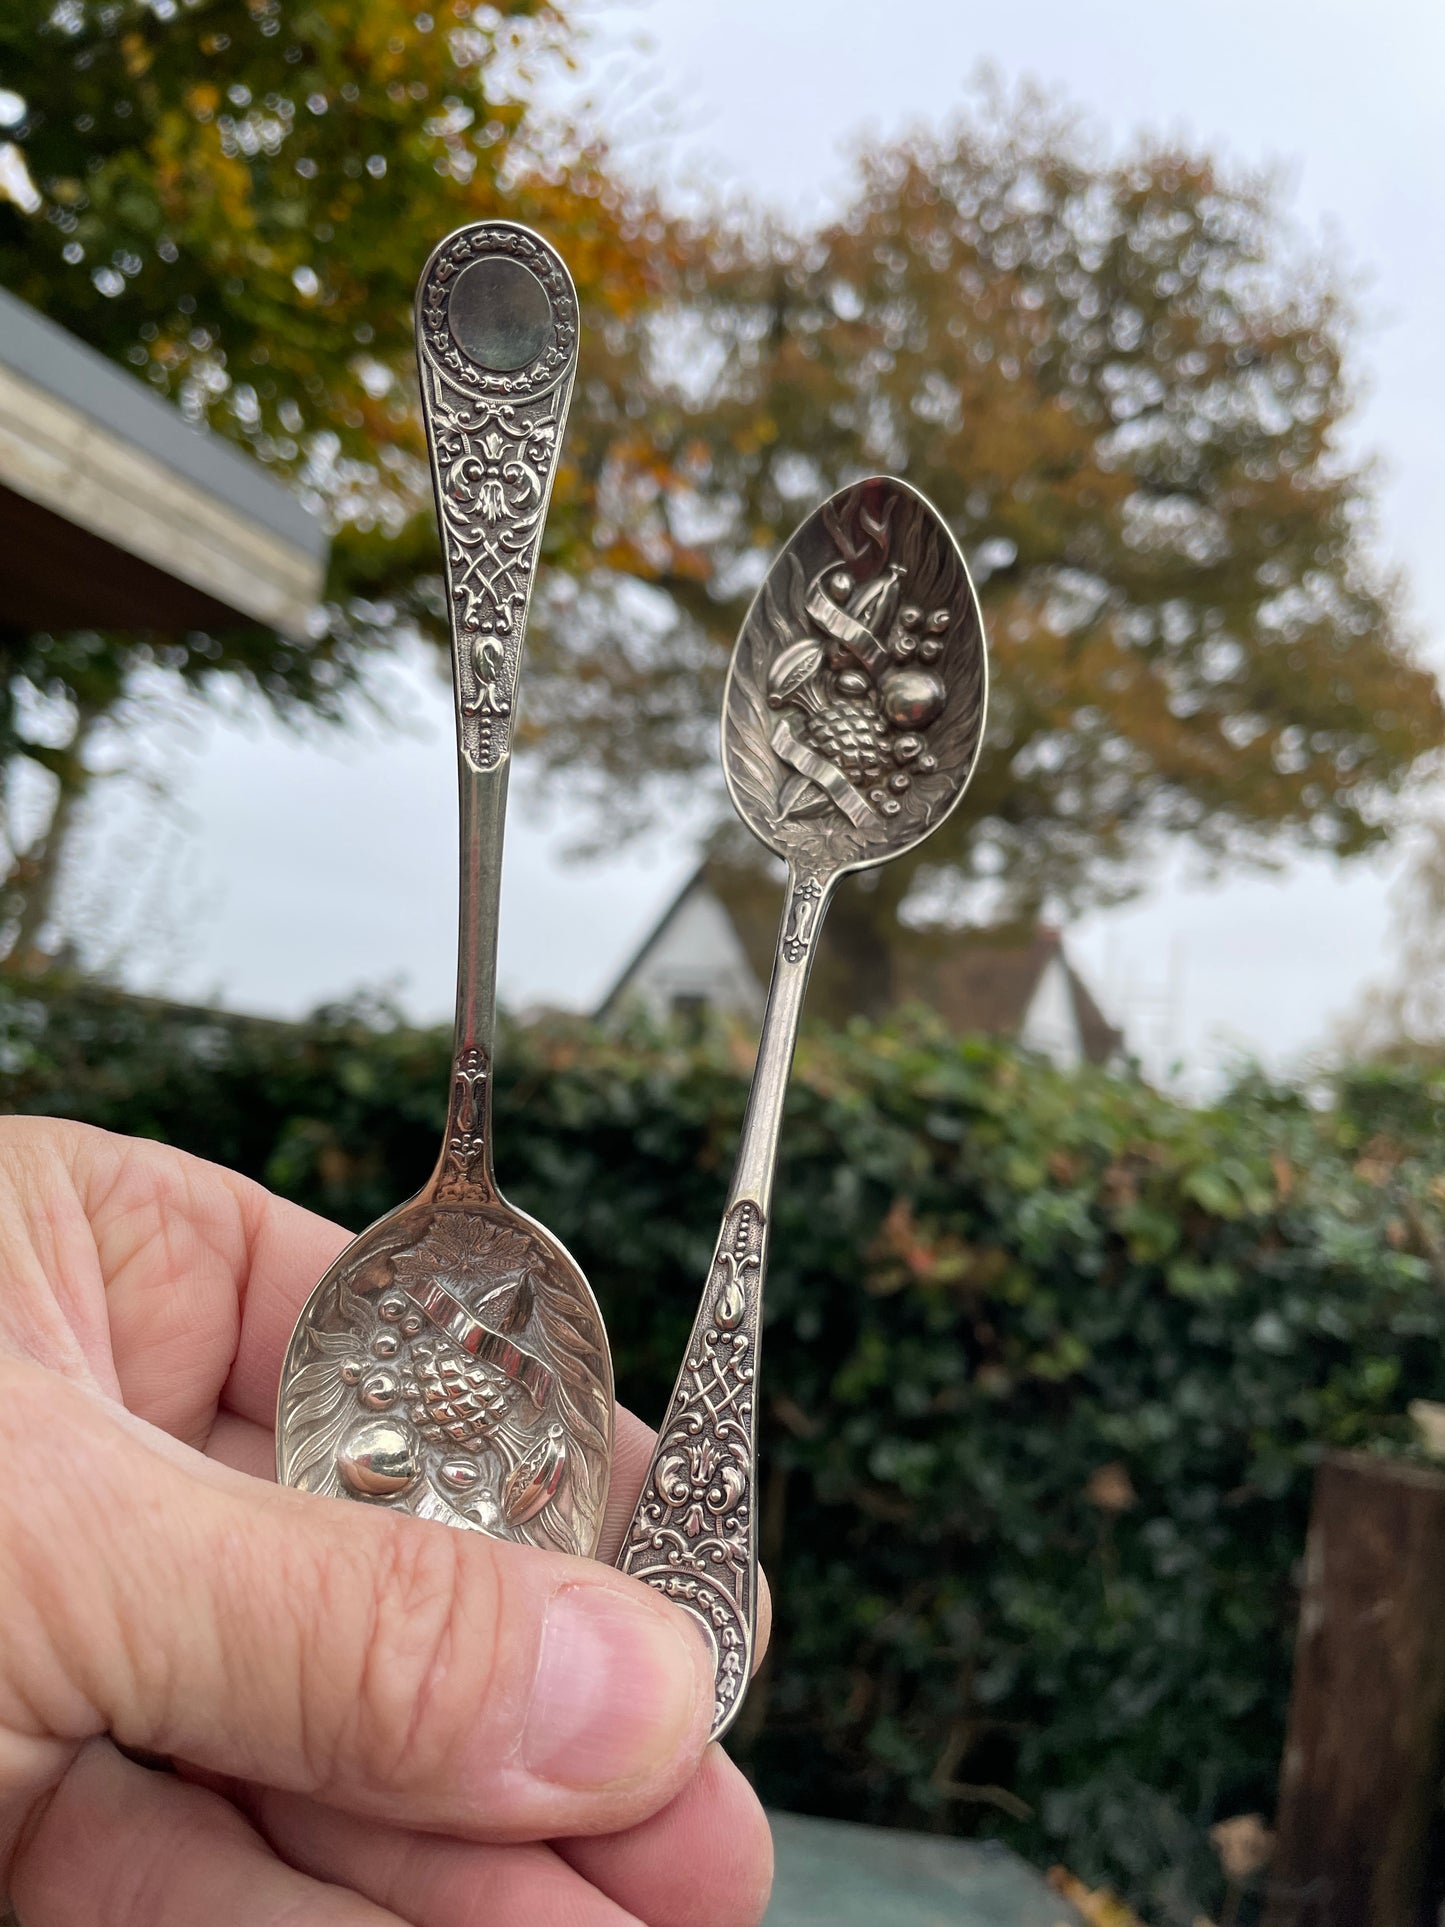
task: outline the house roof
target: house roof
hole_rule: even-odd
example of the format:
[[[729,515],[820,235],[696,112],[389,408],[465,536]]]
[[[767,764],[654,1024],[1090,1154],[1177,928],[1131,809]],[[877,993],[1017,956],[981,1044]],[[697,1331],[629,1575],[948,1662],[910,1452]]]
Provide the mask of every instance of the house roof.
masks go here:
[[[1076,1015],[1085,1057],[1090,1063],[1105,1064],[1125,1049],[1125,1039],[1123,1030],[1110,1024],[1085,984],[1065,957],[1064,962],[1072,990]]]
[[[899,1002],[922,1001],[935,1008],[952,1029],[1011,1036],[1021,1027],[1047,965],[1061,952],[1059,933],[1042,928],[1026,939],[983,931],[951,936],[946,946],[931,944],[920,952],[902,952],[897,960],[897,993]]]
[[[916,933],[916,941],[896,945],[892,955],[891,1005],[920,1002],[937,1011],[952,1031],[1017,1036],[1047,967],[1058,958],[1066,974],[1083,1054],[1090,1063],[1105,1063],[1123,1047],[1123,1033],[1111,1026],[1065,954],[1061,932],[1046,925],[1032,931],[982,930]],[[776,883],[752,868],[711,857],[688,874],[619,973],[597,1013],[600,1019],[612,1014],[618,998],[694,890],[709,890],[725,907],[762,991],[771,973],[781,892]]]
[[[26,626],[232,627],[254,621],[298,635],[321,591],[328,539],[320,520],[260,464],[215,435],[201,431],[131,375],[11,294],[0,291],[0,619]]]
[[[1006,1036],[1018,1035],[1046,969],[1057,958],[1067,978],[1083,1055],[1089,1063],[1105,1063],[1123,1046],[1123,1033],[1110,1025],[1065,953],[1061,931],[1042,925],[1030,934],[986,930],[952,933],[923,950],[901,949],[895,962],[897,1000],[922,1002],[937,1010],[951,1029]]]
[[[1115,1030],[1064,952],[1064,934],[1041,922],[1032,934],[1013,931],[957,931],[920,950],[900,950],[896,964],[898,1002],[919,1002],[930,1005],[954,1031],[982,1031],[991,1037],[1014,1037],[1020,1032],[1045,970],[1056,960],[1063,965],[1083,1053],[1091,1064],[1106,1064],[1123,1043],[1123,1031]]]

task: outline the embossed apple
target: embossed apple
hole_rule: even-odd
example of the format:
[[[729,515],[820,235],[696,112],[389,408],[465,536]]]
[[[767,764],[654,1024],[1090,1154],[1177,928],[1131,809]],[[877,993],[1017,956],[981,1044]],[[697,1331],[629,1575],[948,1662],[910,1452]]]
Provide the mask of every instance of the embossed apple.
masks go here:
[[[398,1495],[414,1482],[418,1472],[414,1435],[408,1426],[389,1417],[366,1422],[355,1427],[338,1448],[336,1464],[344,1484],[359,1497],[386,1498]]]
[[[901,668],[888,670],[881,680],[879,692],[883,711],[888,720],[897,727],[911,731],[926,728],[942,711],[946,694],[942,679],[925,669]]]

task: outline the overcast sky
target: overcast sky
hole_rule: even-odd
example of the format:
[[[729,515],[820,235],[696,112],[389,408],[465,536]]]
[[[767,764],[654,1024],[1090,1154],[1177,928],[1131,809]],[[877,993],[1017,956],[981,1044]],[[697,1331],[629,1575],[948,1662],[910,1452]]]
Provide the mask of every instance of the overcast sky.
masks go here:
[[[630,153],[674,178],[735,182],[786,208],[822,210],[846,189],[849,150],[857,136],[947,119],[963,105],[979,65],[1060,88],[1115,144],[1139,128],[1187,136],[1245,164],[1279,163],[1295,218],[1362,277],[1364,401],[1356,445],[1381,456],[1384,548],[1411,580],[1413,607],[1433,661],[1445,666],[1445,414],[1440,381],[1445,275],[1439,236],[1445,184],[1437,86],[1445,63],[1445,7],[1422,0],[1214,0],[1207,10],[1124,0],[1050,0],[986,11],[951,0],[728,0],[633,0],[621,7],[596,1],[595,96]],[[283,1014],[368,986],[387,985],[416,1016],[439,1017],[450,1007],[454,943],[455,806],[449,695],[421,664],[393,677],[388,702],[403,727],[299,742],[256,720],[206,725],[177,749],[185,834],[165,848],[160,935],[136,946],[128,967],[133,980]],[[1072,935],[1075,958],[1156,1069],[1176,1057],[1198,1076],[1245,1050],[1283,1063],[1323,1042],[1366,978],[1389,966],[1389,865],[1294,864],[1285,875],[1208,884],[1189,877],[1186,854],[1132,907],[1088,918]],[[525,778],[516,785],[509,833],[501,978],[505,998],[586,1006],[597,999],[694,857],[686,825],[603,862],[563,863],[571,823],[565,794],[545,797]],[[127,857],[99,831],[80,889],[98,900]]]

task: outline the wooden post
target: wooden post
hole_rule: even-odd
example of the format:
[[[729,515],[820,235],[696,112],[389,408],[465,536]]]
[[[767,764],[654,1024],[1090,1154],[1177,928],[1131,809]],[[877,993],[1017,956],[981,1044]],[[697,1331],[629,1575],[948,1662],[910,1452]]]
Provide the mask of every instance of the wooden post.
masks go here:
[[[1322,1462],[1315,1481],[1266,1927],[1420,1927],[1428,1832],[1440,1793],[1445,1722],[1445,1474],[1413,1464],[1340,1453]]]

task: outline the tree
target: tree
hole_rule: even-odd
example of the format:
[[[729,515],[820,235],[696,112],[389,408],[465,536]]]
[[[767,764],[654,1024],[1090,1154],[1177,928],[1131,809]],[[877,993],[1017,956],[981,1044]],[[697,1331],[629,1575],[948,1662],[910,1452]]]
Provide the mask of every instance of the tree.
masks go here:
[[[200,686],[221,675],[246,681],[280,712],[337,715],[369,651],[391,642],[408,603],[437,630],[435,539],[414,380],[410,306],[418,270],[437,238],[466,221],[501,214],[536,224],[558,240],[590,309],[624,316],[648,293],[646,210],[624,206],[597,151],[538,121],[528,104],[543,64],[570,56],[567,10],[549,0],[472,8],[466,0],[441,0],[433,15],[393,0],[20,0],[0,15],[0,80],[17,113],[6,133],[18,152],[27,185],[0,208],[0,282],[148,380],[192,418],[238,441],[322,508],[337,531],[326,623],[304,647],[259,630],[223,637],[0,635],[0,766],[41,765],[53,780],[50,824],[23,850],[12,841],[0,922],[28,953],[47,912],[64,834],[92,773],[86,742],[153,662]],[[381,582],[403,591],[401,605],[375,600]]]
[[[1039,98],[985,99],[971,121],[864,155],[852,205],[831,225],[797,232],[730,207],[688,226],[615,183],[601,147],[541,130],[527,104],[536,62],[568,51],[567,10],[547,0],[476,12],[453,0],[431,17],[395,0],[67,0],[0,23],[0,76],[27,104],[16,135],[40,198],[32,215],[0,205],[0,277],[321,499],[338,530],[326,629],[311,650],[224,659],[279,702],[330,705],[369,652],[416,628],[445,647],[444,611],[411,369],[410,294],[421,259],[449,225],[499,211],[537,224],[558,241],[580,285],[583,361],[554,506],[517,740],[543,762],[595,783],[605,833],[666,806],[668,778],[692,783],[715,768],[715,719],[728,648],[769,555],[820,495],[877,466],[902,471],[942,506],[975,563],[993,647],[993,718],[970,804],[922,852],[844,893],[829,930],[878,977],[906,919],[957,915],[961,893],[985,882],[998,916],[1108,899],[1134,888],[1160,837],[1184,835],[1217,860],[1265,860],[1293,846],[1353,855],[1389,833],[1391,798],[1445,739],[1440,693],[1412,655],[1399,590],[1374,560],[1370,478],[1342,455],[1353,322],[1335,275],[1293,242],[1270,181],[1225,175],[1206,157],[1143,144],[1120,160],[1094,155],[1064,113]],[[39,639],[44,660],[22,672],[81,712],[53,639]],[[167,661],[203,680],[218,660],[177,643]]]
[[[1445,817],[1437,809],[1408,826],[1402,839],[1409,856],[1394,892],[1393,964],[1387,977],[1366,987],[1355,1010],[1339,1029],[1337,1042],[1349,1059],[1374,1058],[1439,1064],[1445,1060]]]
[[[543,756],[596,770],[616,812],[639,797],[638,772],[689,772],[708,760],[726,651],[769,552],[820,495],[877,466],[903,474],[941,505],[977,570],[992,648],[992,718],[971,801],[913,862],[888,866],[868,896],[854,890],[849,947],[887,930],[905,897],[912,916],[957,908],[958,884],[992,879],[995,912],[1027,914],[1127,892],[1162,836],[1186,836],[1215,860],[1262,860],[1292,847],[1354,855],[1388,833],[1390,798],[1445,737],[1439,690],[1413,656],[1397,587],[1373,560],[1370,476],[1345,461],[1339,434],[1350,405],[1351,314],[1332,274],[1293,243],[1269,181],[1224,175],[1208,158],[1153,146],[1100,161],[1059,112],[1030,96],[985,104],[976,120],[865,155],[852,205],[821,232],[759,231],[741,220],[693,237],[664,321],[645,315],[629,386],[604,398],[619,432],[599,448],[604,567],[551,604],[551,646],[529,665],[528,713]],[[627,578],[652,584],[643,607]]]

